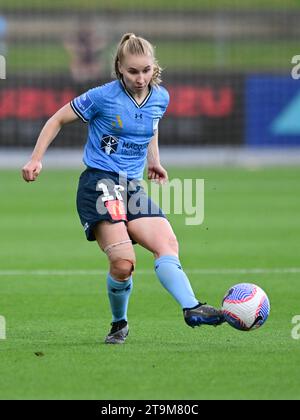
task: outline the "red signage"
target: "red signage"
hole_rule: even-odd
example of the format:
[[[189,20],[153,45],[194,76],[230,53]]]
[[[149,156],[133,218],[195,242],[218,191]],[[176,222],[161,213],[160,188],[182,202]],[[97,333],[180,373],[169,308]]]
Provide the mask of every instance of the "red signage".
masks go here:
[[[48,118],[53,115],[56,111],[79,94],[72,88],[59,89],[57,88],[49,88],[45,89],[31,87],[33,88],[9,88],[0,90],[0,119],[13,118],[30,120]],[[235,93],[233,87],[225,87],[215,88],[211,87],[181,86],[169,86],[168,90],[170,94],[171,101],[168,109],[168,115],[176,117],[199,117],[201,116],[215,118],[229,117],[233,112],[235,101]]]
[[[60,90],[56,89],[26,88],[10,88],[6,89],[0,90],[0,119],[12,118],[23,119],[34,119],[47,118],[53,115],[56,111],[67,103],[77,95],[73,89],[64,89]]]
[[[197,117],[201,116],[212,117],[227,117],[232,114],[234,106],[234,90],[230,87],[214,88],[208,87],[177,86],[179,87],[169,87],[168,90],[170,94],[171,101],[168,110],[168,114],[177,117]]]

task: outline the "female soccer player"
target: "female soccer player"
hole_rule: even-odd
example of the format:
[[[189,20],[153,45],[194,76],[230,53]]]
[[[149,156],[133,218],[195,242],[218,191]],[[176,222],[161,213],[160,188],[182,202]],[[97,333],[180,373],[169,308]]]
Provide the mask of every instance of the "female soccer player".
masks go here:
[[[139,182],[142,178],[146,160],[148,165],[148,178],[164,184],[168,178],[167,172],[160,163],[158,143],[158,124],[166,110],[169,102],[168,92],[160,84],[161,69],[156,60],[153,47],[147,40],[130,33],[122,37],[117,50],[114,64],[116,80],[88,91],[67,104],[48,120],[41,132],[31,158],[22,171],[24,180],[28,182],[35,181],[42,169],[42,159],[48,147],[63,126],[78,119],[89,124],[89,131],[83,160],[87,168],[80,177],[77,198],[77,208],[88,241],[97,241],[100,247],[107,255],[110,267],[107,277],[107,288],[112,314],[111,330],[105,339],[105,343],[114,344],[123,344],[128,334],[127,311],[129,298],[132,290],[132,275],[136,263],[133,243],[137,243],[153,253],[155,260],[155,271],[160,282],[182,307],[185,321],[191,327],[203,325],[218,325],[224,322],[222,312],[208,305],[200,303],[195,296],[189,281],[181,266],[178,255],[178,243],[171,226],[160,208],[156,206],[146,194]]]

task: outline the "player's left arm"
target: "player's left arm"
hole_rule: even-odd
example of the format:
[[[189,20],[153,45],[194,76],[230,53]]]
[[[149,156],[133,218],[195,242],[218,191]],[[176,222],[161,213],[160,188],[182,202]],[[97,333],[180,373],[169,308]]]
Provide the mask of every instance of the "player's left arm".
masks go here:
[[[158,130],[156,130],[156,132],[154,136],[149,144],[148,149],[147,159],[148,167],[148,179],[154,180],[156,182],[160,184],[165,184],[168,180],[168,176],[167,172],[163,167],[160,162],[160,158],[158,142]]]

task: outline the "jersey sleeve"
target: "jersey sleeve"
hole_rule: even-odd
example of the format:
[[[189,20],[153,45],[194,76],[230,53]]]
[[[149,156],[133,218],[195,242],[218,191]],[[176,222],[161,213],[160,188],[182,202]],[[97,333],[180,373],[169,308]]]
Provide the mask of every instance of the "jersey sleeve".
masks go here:
[[[161,87],[161,114],[160,118],[162,118],[166,111],[168,107],[170,101],[170,97],[168,91],[163,87]]]
[[[103,99],[101,91],[101,88],[93,88],[72,100],[70,104],[73,110],[76,114],[82,121],[86,123],[90,121],[94,117],[98,114],[101,114],[101,110],[103,106]]]

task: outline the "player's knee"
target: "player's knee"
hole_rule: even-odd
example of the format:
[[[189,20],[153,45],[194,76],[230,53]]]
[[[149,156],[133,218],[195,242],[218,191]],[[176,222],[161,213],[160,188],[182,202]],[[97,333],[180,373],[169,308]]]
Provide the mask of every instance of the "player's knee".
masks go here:
[[[117,261],[111,262],[110,268],[110,272],[113,278],[120,281],[124,281],[128,279],[131,275],[134,269],[134,262],[129,260],[124,260],[122,259]]]
[[[123,281],[128,279],[131,275],[134,270],[136,261],[135,257],[135,253],[132,244],[130,240],[117,243],[109,246],[104,250],[106,253],[110,262],[110,270],[112,277],[118,280]]]

